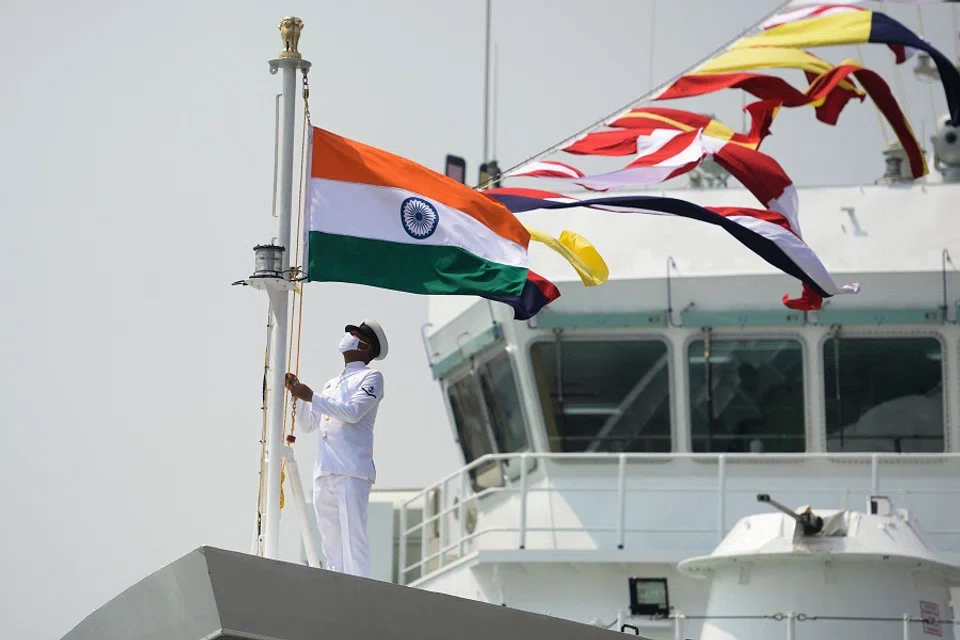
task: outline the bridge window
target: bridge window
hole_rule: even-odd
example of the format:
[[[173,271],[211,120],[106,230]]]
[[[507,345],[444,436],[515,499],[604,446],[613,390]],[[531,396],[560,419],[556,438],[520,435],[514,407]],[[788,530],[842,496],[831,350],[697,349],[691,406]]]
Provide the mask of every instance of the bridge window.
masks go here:
[[[478,377],[489,415],[497,450],[502,453],[515,453],[529,450],[529,441],[521,405],[521,401],[511,363],[509,354],[504,350],[478,368]]]
[[[805,448],[804,406],[802,345],[797,340],[735,340],[713,338],[692,342],[688,350],[692,447],[693,452],[803,452]]]
[[[461,448],[468,464],[484,455],[494,453],[515,453],[529,450],[529,441],[516,382],[509,355],[504,350],[449,386],[448,396]],[[503,485],[503,474],[512,476],[519,472],[519,466],[493,461],[478,466],[471,473],[476,490]]]
[[[461,449],[467,464],[489,453],[494,453],[493,444],[477,391],[475,378],[472,374],[468,374],[450,386],[448,395]],[[475,490],[502,485],[502,480],[498,472],[499,466],[494,462],[481,464],[470,472]]]
[[[531,357],[537,381],[551,448],[554,452],[669,452],[671,448],[669,368],[667,346],[660,340],[596,340],[562,339],[554,342],[537,342],[531,349]]]
[[[943,452],[945,448],[942,387],[942,346],[937,338],[841,338],[827,339],[823,345],[827,452]]]

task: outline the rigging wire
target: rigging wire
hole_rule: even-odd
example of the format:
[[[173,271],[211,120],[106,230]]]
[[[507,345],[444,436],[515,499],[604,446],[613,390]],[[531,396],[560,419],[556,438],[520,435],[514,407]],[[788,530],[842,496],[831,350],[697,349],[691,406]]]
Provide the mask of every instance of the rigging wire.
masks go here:
[[[960,6],[954,4],[953,9],[953,30],[954,36],[953,40],[954,46],[954,54],[958,61],[960,61]]]
[[[732,38],[665,82],[650,90],[621,107],[615,111],[606,115],[583,129],[548,148],[516,164],[505,171],[501,171],[501,175],[505,175],[531,162],[538,161],[549,155],[558,151],[568,144],[608,122],[624,114],[637,105],[664,90],[681,77],[691,72],[727,48],[735,42],[777,14],[789,4],[791,0],[782,0],[778,5],[755,22]],[[484,183],[477,185],[476,189],[485,189],[495,181],[496,177],[490,177]]]
[[[877,117],[879,127],[887,145],[891,144],[891,132],[888,131],[884,117],[878,104],[874,103],[874,111]],[[864,65],[866,61],[864,56],[862,46],[858,44],[856,46],[858,58]]]
[[[492,114],[492,140],[491,142],[492,154],[490,159],[495,159],[497,155],[498,129],[498,110],[499,90],[498,86],[499,80],[499,44],[494,42],[493,82],[493,86],[492,91],[493,95]]]
[[[652,0],[650,6],[650,21],[649,44],[648,77],[648,85],[652,87],[654,83],[655,59],[655,38],[656,32],[655,28],[657,1]]]
[[[490,99],[490,86],[491,82],[490,71],[491,18],[492,10],[491,4],[491,0],[487,0],[485,12],[485,38],[484,61],[484,101],[483,142],[483,162],[487,162],[490,158],[488,156],[488,148],[490,140],[489,123]]]
[[[894,68],[900,100],[905,117],[909,121],[911,120],[910,111],[902,75],[901,66],[896,64],[895,63]],[[886,0],[882,0],[881,4],[884,12],[885,13],[889,14]]]
[[[933,83],[927,83],[928,88],[933,127],[936,127],[937,116],[936,115],[936,105],[933,88]],[[920,30],[920,35],[926,40],[926,35],[924,26],[922,12],[919,4],[916,8]]]

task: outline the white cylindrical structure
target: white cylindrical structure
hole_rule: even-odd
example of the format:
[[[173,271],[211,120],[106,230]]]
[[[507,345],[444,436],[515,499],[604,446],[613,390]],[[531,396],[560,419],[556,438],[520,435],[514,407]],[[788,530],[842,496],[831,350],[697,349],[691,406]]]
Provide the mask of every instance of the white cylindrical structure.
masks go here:
[[[846,640],[875,640],[879,638],[901,638],[902,615],[921,617],[920,602],[934,603],[944,617],[949,617],[949,590],[944,586],[913,586],[911,578],[911,568],[902,564],[837,559],[830,567],[820,559],[797,557],[789,560],[772,558],[747,564],[732,564],[714,575],[700,640],[742,640],[791,637],[797,640],[812,640],[826,638],[842,638]],[[911,639],[924,637],[920,622],[911,625]],[[785,617],[790,611],[795,611],[793,621]],[[782,614],[784,619],[762,618]]]
[[[270,302],[274,325],[272,334],[270,384],[268,391],[270,410],[268,418],[265,548],[265,557],[275,559],[279,558],[280,494],[283,435],[284,381],[287,353],[289,292],[285,290],[269,291]],[[297,65],[287,64],[281,67],[283,78],[283,95],[280,152],[278,224],[278,245],[285,248],[290,248],[291,224],[296,80]],[[282,253],[282,265],[285,272],[289,267],[289,250]]]
[[[267,397],[269,406],[267,431],[266,496],[264,538],[264,557],[279,559],[281,467],[283,459],[283,407],[286,396],[284,387],[288,350],[288,334],[289,288],[284,286],[267,288],[274,327],[271,336],[270,367],[270,380]],[[284,48],[280,58],[270,61],[271,73],[282,72],[282,112],[279,147],[278,212],[277,245],[284,248],[281,261],[283,271],[287,272],[290,266],[293,172],[295,148],[294,141],[296,115],[297,71],[309,69],[310,63],[302,58],[296,48],[303,22],[296,18],[284,18],[280,27]]]
[[[903,616],[910,616],[908,638],[920,639],[940,625],[922,622],[921,618],[951,619],[950,586],[960,580],[960,570],[946,563],[924,542],[917,523],[897,513],[867,514],[844,510],[814,512],[824,520],[823,530],[809,535],[788,515],[775,513],[752,516],[740,520],[711,555],[681,562],[679,569],[686,574],[708,577],[711,581],[707,608],[699,640],[745,640],[764,638],[871,640],[902,637]],[[951,628],[942,628],[943,637],[950,638]]]

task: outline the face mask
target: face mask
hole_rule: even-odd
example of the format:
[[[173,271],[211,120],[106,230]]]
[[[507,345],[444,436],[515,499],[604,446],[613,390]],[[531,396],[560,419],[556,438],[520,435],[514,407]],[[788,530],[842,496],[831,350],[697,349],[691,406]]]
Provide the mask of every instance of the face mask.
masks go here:
[[[344,333],[341,339],[338,347],[340,352],[343,353],[357,349],[359,345],[359,339],[349,333]]]

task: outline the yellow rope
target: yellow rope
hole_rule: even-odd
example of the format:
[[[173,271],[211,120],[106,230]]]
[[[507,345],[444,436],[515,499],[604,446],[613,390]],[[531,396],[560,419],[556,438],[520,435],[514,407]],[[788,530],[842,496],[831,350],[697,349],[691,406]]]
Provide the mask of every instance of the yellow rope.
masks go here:
[[[304,94],[304,116],[302,137],[301,141],[300,178],[298,190],[298,210],[295,255],[295,263],[299,263],[301,256],[301,236],[304,219],[304,188],[306,157],[306,144],[309,122],[309,109],[307,101],[307,90]],[[294,293],[298,300],[298,308],[296,313],[297,323],[296,333],[293,329],[293,317],[291,317],[291,334],[290,347],[288,355],[288,370],[295,361],[293,369],[294,375],[299,373],[303,305],[304,293],[303,287],[297,287]],[[292,405],[291,435],[295,426],[295,405]],[[296,351],[296,357],[294,361],[294,346]],[[298,269],[298,273],[302,273],[304,269]]]

